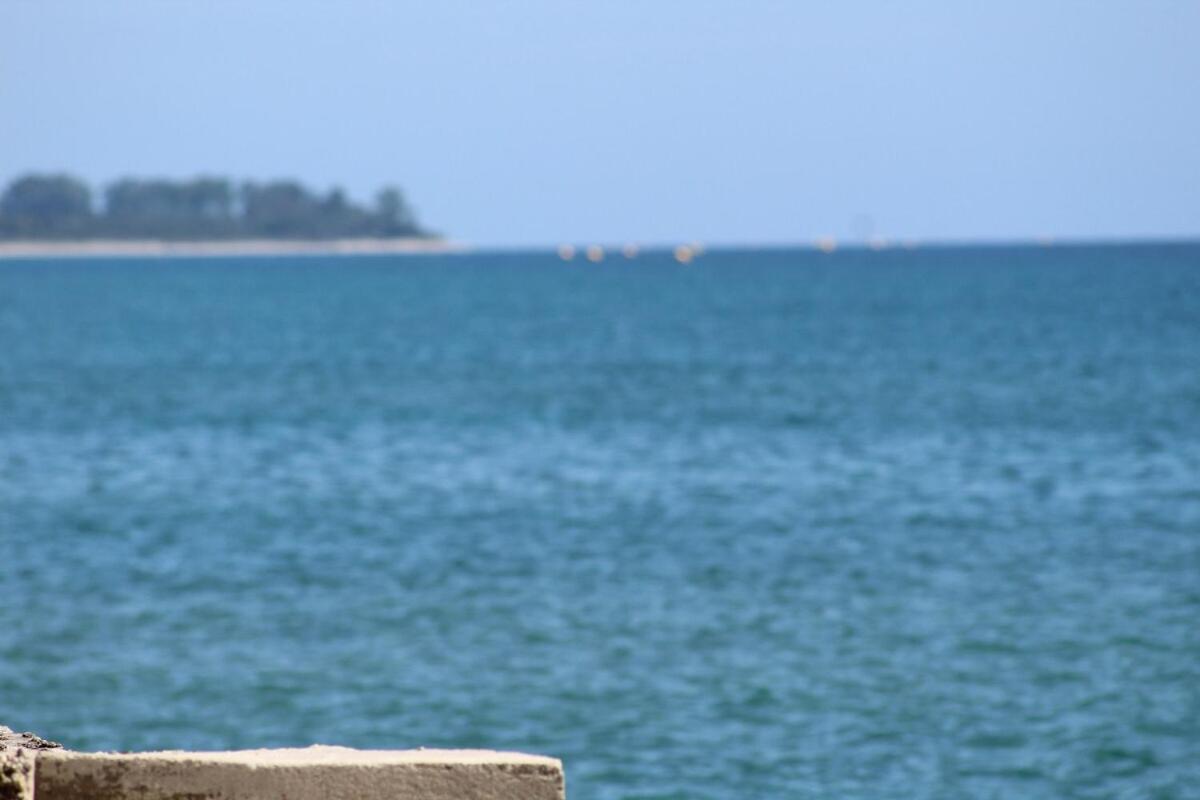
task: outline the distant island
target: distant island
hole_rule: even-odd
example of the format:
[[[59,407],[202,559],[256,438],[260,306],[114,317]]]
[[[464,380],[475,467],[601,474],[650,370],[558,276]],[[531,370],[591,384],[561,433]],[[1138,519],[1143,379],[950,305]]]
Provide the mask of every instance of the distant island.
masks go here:
[[[340,188],[319,193],[294,180],[236,182],[228,178],[203,176],[187,180],[124,177],[103,187],[103,204],[96,204],[88,184],[68,174],[29,174],[13,180],[0,196],[0,242],[156,241],[161,242],[307,241],[420,239],[433,240],[441,238],[420,225],[400,190],[390,186],[382,188],[369,208],[351,201]]]

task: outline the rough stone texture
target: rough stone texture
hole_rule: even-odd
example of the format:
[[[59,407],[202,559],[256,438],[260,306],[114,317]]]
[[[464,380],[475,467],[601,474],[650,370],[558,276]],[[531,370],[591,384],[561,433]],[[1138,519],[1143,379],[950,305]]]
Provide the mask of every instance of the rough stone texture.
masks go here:
[[[7,748],[0,752],[0,800],[32,800],[34,759],[32,751]]]
[[[563,768],[557,759],[513,753],[450,750],[362,751],[339,747],[315,746],[310,748],[206,753],[202,752],[172,752],[129,754],[104,753],[87,754],[61,750],[38,751],[35,778],[37,800],[565,800]]]
[[[31,733],[17,733],[6,727],[0,725],[0,800],[32,800],[35,778],[35,760],[37,751],[60,748],[58,744],[41,738]]]
[[[33,750],[56,749],[63,747],[59,744],[42,738],[30,732],[18,733],[7,727],[0,725],[0,751],[19,749]]]

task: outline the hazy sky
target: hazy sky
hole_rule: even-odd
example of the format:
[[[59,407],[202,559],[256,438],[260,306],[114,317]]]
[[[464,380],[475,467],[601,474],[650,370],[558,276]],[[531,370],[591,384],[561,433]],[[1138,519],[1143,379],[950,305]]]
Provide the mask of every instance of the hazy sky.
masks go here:
[[[964,237],[1200,235],[1200,1],[872,2],[715,2],[518,0],[514,2],[227,2],[0,0],[0,180],[28,170],[68,170],[97,183],[125,174],[183,176],[206,172],[261,179],[294,175],[323,189],[339,183],[363,199],[385,181],[401,184],[425,221],[460,240],[484,244],[651,241],[785,242],[871,231],[890,237]]]

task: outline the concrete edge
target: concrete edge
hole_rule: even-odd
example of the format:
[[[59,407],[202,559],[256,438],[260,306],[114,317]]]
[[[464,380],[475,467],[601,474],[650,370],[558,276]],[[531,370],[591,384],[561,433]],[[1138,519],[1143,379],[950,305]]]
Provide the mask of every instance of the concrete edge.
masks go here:
[[[0,800],[33,800],[35,759],[32,750],[7,749],[0,751]]]
[[[35,784],[36,757],[39,752],[62,748],[59,744],[42,738],[29,732],[19,733],[0,725],[0,800],[32,800]]]
[[[298,749],[217,752],[79,753],[64,750],[37,752],[33,789],[38,800],[319,800],[565,800],[565,777],[558,759],[515,753],[441,750],[361,751],[338,747],[317,746]]]
[[[229,751],[169,751],[130,753],[103,752],[93,753],[73,752],[31,733],[17,733],[0,725],[0,800],[163,800],[465,800],[565,800],[565,777],[561,761],[551,757],[503,751],[426,749],[404,750],[361,750],[335,746]]]

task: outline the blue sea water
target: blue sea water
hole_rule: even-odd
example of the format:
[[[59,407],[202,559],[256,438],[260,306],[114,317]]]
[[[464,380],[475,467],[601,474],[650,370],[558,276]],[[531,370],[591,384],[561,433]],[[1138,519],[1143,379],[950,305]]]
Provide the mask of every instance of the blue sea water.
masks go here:
[[[1200,798],[1200,245],[711,253],[684,267],[662,253],[592,265],[536,254],[397,257],[0,261],[0,722],[86,749],[232,748],[333,743],[364,747],[487,747],[545,752],[565,759],[569,798]]]

